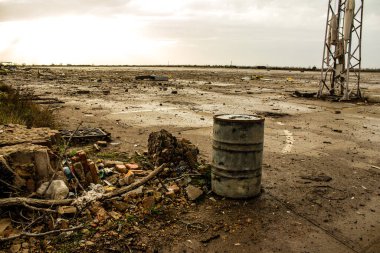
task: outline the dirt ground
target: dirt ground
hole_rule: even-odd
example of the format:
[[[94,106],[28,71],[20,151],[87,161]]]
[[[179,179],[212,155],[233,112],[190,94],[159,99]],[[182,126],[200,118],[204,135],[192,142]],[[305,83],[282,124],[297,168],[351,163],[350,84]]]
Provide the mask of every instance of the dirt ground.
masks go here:
[[[145,151],[149,132],[165,129],[178,136],[186,138],[199,147],[203,159],[211,163],[213,115],[224,113],[260,114],[266,116],[263,176],[263,194],[258,198],[246,200],[228,200],[210,193],[188,209],[172,213],[140,225],[139,239],[154,252],[367,252],[380,252],[380,137],[380,104],[369,104],[362,102],[334,102],[292,97],[294,90],[318,91],[319,72],[272,71],[260,70],[184,68],[102,67],[77,68],[73,67],[55,67],[51,68],[27,68],[2,77],[3,81],[16,87],[33,89],[36,95],[47,98],[58,98],[66,103],[54,105],[62,129],[75,129],[82,120],[84,126],[101,127],[111,133],[113,139],[108,151],[132,153],[136,151]],[[365,94],[380,94],[380,73],[363,73],[363,90]],[[170,82],[135,81],[135,76],[142,74],[161,74],[170,76]],[[263,76],[258,80],[242,81],[242,76]],[[186,226],[189,221],[197,221],[198,226]],[[324,179],[321,175],[331,177],[330,181]]]

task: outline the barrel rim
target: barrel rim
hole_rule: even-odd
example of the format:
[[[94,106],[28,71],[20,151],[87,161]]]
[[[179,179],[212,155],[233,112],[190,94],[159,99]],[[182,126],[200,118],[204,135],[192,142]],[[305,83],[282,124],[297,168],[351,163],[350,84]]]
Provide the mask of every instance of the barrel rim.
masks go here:
[[[214,115],[213,118],[216,123],[216,121],[225,122],[242,123],[249,123],[256,122],[260,123],[265,121],[265,118],[259,115],[249,114],[216,114],[218,115]],[[253,117],[258,118],[256,119],[248,119],[244,120],[234,119],[223,119],[219,117],[223,116],[227,116],[228,115],[237,115]]]

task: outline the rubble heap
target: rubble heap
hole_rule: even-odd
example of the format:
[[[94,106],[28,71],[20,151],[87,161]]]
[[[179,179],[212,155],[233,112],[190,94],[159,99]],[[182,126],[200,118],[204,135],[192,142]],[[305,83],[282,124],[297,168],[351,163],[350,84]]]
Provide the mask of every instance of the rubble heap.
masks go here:
[[[197,158],[199,153],[198,148],[185,139],[179,140],[171,134],[165,130],[149,134],[149,153],[140,154],[117,161],[95,158],[93,153],[87,153],[82,150],[70,153],[61,161],[54,163],[54,159],[49,156],[51,152],[49,148],[35,145],[29,145],[30,150],[25,150],[25,144],[0,148],[0,153],[5,155],[0,157],[0,178],[8,184],[0,184],[2,192],[9,191],[12,185],[17,182],[23,183],[17,187],[30,188],[28,192],[37,192],[37,198],[12,198],[0,199],[0,207],[6,208],[14,213],[12,217],[16,220],[23,221],[23,216],[28,218],[28,234],[23,233],[21,223],[16,223],[9,220],[5,211],[0,218],[0,223],[6,224],[6,229],[0,233],[0,239],[7,242],[0,249],[8,249],[12,247],[17,247],[24,242],[30,242],[29,246],[32,252],[55,252],[54,246],[59,247],[60,241],[68,235],[60,233],[68,231],[82,230],[72,234],[74,242],[76,234],[83,234],[82,240],[74,246],[77,251],[87,247],[93,248],[104,243],[102,238],[105,234],[113,237],[122,238],[128,233],[129,241],[124,241],[125,249],[132,249],[145,252],[148,248],[137,240],[141,231],[139,226],[145,226],[146,222],[176,210],[182,210],[194,204],[210,191],[208,175],[205,164],[198,164]],[[44,241],[54,240],[48,245],[37,243],[27,237],[45,237],[46,233],[53,234],[61,234],[60,239],[56,240],[52,237],[46,237]],[[36,162],[36,157],[43,151],[45,155],[45,168]],[[20,169],[15,161],[26,166],[21,173],[15,171]],[[60,169],[51,171],[51,164]],[[23,211],[22,215],[17,212],[16,206]],[[155,165],[144,163],[150,159]],[[42,168],[48,169],[47,174],[43,174]],[[72,242],[67,238],[68,244],[72,247]],[[93,234],[83,232],[91,230]],[[52,174],[56,175],[52,181]],[[38,181],[40,176],[43,180]]]
[[[43,146],[30,144],[29,145],[21,144],[9,146],[0,148],[0,177],[1,181],[0,186],[0,197],[7,197],[17,192],[17,195],[23,195],[35,192],[41,183],[48,181],[54,173],[53,167],[57,162],[56,156],[51,151],[49,148]],[[57,176],[59,176],[58,172]]]
[[[45,146],[50,147],[55,144],[60,140],[60,135],[58,131],[47,128],[27,128],[26,126],[15,124],[10,124],[6,125],[0,125],[0,147],[9,146],[23,143],[28,144],[32,144],[41,145]]]
[[[148,140],[148,154],[154,165],[159,166],[165,163],[170,164],[170,167],[178,169],[191,169],[197,167],[197,158],[199,153],[199,149],[188,140],[184,139],[179,140],[167,131],[163,129],[159,131],[151,133]]]

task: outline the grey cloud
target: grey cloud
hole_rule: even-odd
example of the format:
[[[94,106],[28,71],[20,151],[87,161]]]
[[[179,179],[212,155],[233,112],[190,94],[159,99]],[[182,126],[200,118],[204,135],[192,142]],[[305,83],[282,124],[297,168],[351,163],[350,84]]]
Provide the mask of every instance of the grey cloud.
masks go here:
[[[145,28],[141,31],[146,37],[158,40],[174,40],[178,42],[176,48],[167,53],[168,58],[184,59],[183,63],[220,63],[232,60],[238,64],[255,64],[292,65],[310,65],[319,64],[321,56],[328,0],[191,0],[180,0],[181,8],[174,11],[163,7],[155,9],[144,7],[139,0],[0,0],[0,21],[37,18],[45,16],[92,14],[98,16],[104,16],[121,15],[132,16],[145,24]],[[379,50],[380,15],[378,11],[380,7],[380,0],[366,0],[365,8],[363,51],[365,62],[371,66],[378,65],[374,52]],[[253,15],[265,14],[260,18]],[[160,0],[150,0],[155,2]]]

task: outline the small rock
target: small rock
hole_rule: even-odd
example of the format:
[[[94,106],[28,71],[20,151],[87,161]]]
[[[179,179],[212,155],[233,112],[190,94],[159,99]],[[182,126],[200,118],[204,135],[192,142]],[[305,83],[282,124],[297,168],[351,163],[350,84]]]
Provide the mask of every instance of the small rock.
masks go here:
[[[199,198],[203,193],[203,192],[200,188],[190,185],[186,188],[186,192],[189,199],[193,201]]]
[[[215,198],[214,197],[210,197],[209,199],[214,202],[217,202]]]
[[[16,253],[20,252],[21,248],[21,244],[17,243],[18,244],[13,244],[10,248],[10,252],[15,253]]]
[[[133,183],[135,179],[134,173],[132,171],[128,171],[128,173],[123,176],[125,177],[122,177],[119,181],[120,186],[129,185]]]
[[[95,245],[95,243],[91,241],[86,241],[85,245],[87,246],[91,246]]]
[[[122,215],[114,211],[112,211],[108,213],[113,219],[118,220],[122,217]]]
[[[90,234],[91,232],[89,229],[85,228],[81,230],[81,234],[82,233],[86,235]]]
[[[174,199],[176,195],[177,194],[173,192],[175,191],[169,191],[165,193],[166,196],[170,198]]]
[[[117,171],[121,173],[127,173],[127,167],[125,165],[121,164],[119,164],[115,165],[116,172]]]
[[[169,192],[172,191],[175,193],[177,193],[181,190],[180,189],[177,184],[173,184],[168,187]]]
[[[37,190],[37,194],[41,195],[41,197],[44,193],[44,196],[50,199],[61,200],[66,198],[69,192],[69,188],[66,185],[64,181],[60,180],[54,180],[50,183],[51,182],[46,182],[41,185]],[[49,188],[46,190],[47,186]]]
[[[124,203],[125,202],[117,201],[116,200],[112,202],[112,205],[117,211],[121,212],[125,212],[128,208],[128,204]]]
[[[142,206],[146,209],[150,209],[154,207],[155,203],[155,197],[153,196],[147,196],[149,197],[145,197],[142,202]]]

